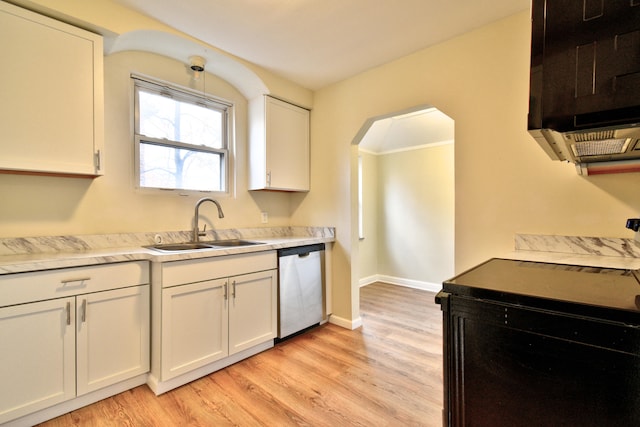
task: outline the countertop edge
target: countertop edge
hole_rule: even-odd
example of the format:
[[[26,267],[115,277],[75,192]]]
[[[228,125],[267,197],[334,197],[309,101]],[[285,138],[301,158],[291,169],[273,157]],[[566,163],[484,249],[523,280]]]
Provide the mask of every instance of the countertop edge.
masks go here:
[[[640,268],[640,258],[636,258],[616,256],[609,256],[582,254],[561,253],[521,250],[517,250],[502,255],[501,258],[528,261],[533,261],[563,264],[609,268],[628,269],[635,270]]]
[[[0,276],[4,275],[85,266],[132,261],[168,262],[172,261],[207,258],[230,255],[267,251],[319,243],[331,243],[335,241],[335,237],[289,236],[291,237],[269,237],[252,239],[263,243],[250,246],[194,250],[175,252],[163,252],[149,248],[139,247],[99,249],[78,252],[11,255],[0,256]]]

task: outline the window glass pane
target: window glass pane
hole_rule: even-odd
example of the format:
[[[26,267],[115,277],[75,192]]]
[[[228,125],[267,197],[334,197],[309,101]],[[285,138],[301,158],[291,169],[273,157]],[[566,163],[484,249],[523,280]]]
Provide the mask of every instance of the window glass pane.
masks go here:
[[[154,138],[163,139],[215,148],[224,148],[223,135],[223,125],[224,115],[221,111],[194,104],[181,101],[154,93],[139,90],[139,134]]]
[[[359,238],[364,240],[363,208],[363,161],[362,156],[358,156],[358,208],[359,230]]]
[[[221,164],[224,156],[220,153],[216,153],[184,149],[147,143],[140,141],[140,186],[144,187],[206,191],[224,191],[224,182],[222,182]]]

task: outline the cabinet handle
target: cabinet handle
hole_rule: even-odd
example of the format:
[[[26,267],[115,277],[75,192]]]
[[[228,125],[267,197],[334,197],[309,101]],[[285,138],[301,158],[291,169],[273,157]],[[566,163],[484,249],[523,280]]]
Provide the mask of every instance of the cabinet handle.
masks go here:
[[[59,282],[64,286],[70,283],[76,282],[80,282],[79,284],[80,286],[84,286],[85,285],[84,282],[87,281],[91,280],[91,277],[80,277],[82,278],[67,279],[63,279]]]
[[[235,279],[232,283],[232,295],[235,300],[236,297],[236,283]]]
[[[71,325],[71,306],[70,302],[67,302],[66,305],[66,323],[67,325]]]
[[[225,282],[224,285],[224,300],[227,300],[228,298],[228,282]]]
[[[81,309],[81,321],[82,323],[86,322],[86,316],[87,304],[87,300],[85,299],[83,299]]]
[[[94,159],[94,163],[96,172],[99,172],[101,169],[101,150],[97,150],[94,154],[95,158]]]
[[[270,187],[271,185],[271,172],[269,171],[266,176],[267,180],[267,187]]]

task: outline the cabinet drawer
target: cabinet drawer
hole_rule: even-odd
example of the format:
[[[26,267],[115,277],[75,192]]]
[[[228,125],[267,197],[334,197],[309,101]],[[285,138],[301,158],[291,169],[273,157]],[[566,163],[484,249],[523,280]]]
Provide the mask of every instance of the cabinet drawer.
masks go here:
[[[13,274],[0,276],[0,306],[5,306],[43,300],[70,296],[149,283],[149,263],[145,261],[129,262],[70,268],[26,273]]]
[[[268,270],[277,268],[277,256],[276,251],[268,251],[264,252],[252,253],[191,260],[167,262],[161,265],[163,287],[169,287],[181,284],[191,283],[254,272]]]

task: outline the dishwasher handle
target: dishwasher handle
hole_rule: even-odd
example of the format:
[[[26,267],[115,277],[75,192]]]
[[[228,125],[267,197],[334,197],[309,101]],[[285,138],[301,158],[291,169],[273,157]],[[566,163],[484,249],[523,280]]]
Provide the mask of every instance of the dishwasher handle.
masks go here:
[[[323,251],[325,250],[325,246],[324,242],[319,244],[307,245],[282,249],[278,250],[278,257],[282,257],[286,256],[297,255],[301,258],[308,256],[312,252]]]

